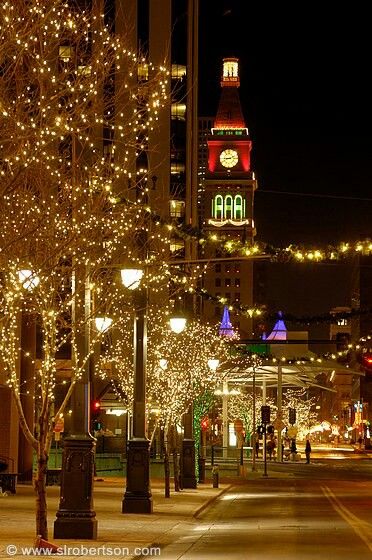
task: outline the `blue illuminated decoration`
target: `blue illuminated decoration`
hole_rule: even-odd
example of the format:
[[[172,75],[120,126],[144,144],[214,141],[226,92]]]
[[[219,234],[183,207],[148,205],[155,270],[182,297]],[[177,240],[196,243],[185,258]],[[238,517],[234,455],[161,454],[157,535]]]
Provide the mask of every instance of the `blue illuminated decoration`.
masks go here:
[[[230,337],[234,336],[234,332],[232,324],[230,320],[230,317],[228,308],[225,304],[223,311],[223,314],[219,330],[219,335],[221,336]]]
[[[287,329],[283,319],[283,315],[281,311],[279,311],[278,314],[278,319],[274,326],[273,330],[272,331],[269,336],[267,336],[266,340],[286,340],[287,338]]]

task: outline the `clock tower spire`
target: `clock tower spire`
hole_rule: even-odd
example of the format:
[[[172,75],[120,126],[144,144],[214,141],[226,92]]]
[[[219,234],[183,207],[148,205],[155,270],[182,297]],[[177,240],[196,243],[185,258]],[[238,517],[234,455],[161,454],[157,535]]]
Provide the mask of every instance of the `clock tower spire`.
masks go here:
[[[240,79],[239,74],[239,60],[235,58],[225,58],[222,65],[221,92],[216,118],[207,140],[208,148],[208,165],[204,182],[203,226],[208,232],[217,231],[226,238],[235,239],[253,244],[255,232],[253,215],[254,195],[257,185],[254,173],[251,169],[250,157],[252,144],[243,114],[239,94]],[[226,303],[251,308],[253,304],[253,262],[245,260],[233,261],[218,250],[217,253],[208,255],[211,259],[216,257],[222,262],[215,266],[205,278],[205,288],[212,296],[224,298]],[[252,333],[251,318],[241,313],[231,317],[243,336],[250,337]],[[206,304],[205,310],[209,321],[216,314],[216,310]]]

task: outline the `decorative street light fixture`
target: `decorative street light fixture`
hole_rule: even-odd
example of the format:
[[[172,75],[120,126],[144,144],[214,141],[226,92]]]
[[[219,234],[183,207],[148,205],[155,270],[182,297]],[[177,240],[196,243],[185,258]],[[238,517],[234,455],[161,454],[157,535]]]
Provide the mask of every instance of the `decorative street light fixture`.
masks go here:
[[[31,291],[32,290],[37,287],[40,281],[40,279],[32,270],[26,269],[22,269],[24,270],[19,270],[18,273],[19,280],[22,284],[24,288]]]
[[[142,269],[128,268],[124,268],[126,269],[121,269],[121,277],[124,287],[130,290],[136,290],[140,285],[144,272]]]
[[[101,333],[103,333],[108,330],[111,326],[113,321],[111,318],[107,317],[96,317],[95,320],[95,325],[97,330]]]
[[[177,314],[172,315],[169,320],[170,327],[173,333],[180,334],[185,329],[186,323],[186,317],[184,317],[181,313],[177,313]]]
[[[127,454],[127,465],[126,488],[122,504],[122,513],[152,513],[153,504],[150,483],[150,443],[146,435],[146,371],[147,349],[147,294],[145,289],[140,286],[144,271],[140,269],[122,269],[121,273],[122,281],[126,288],[133,291],[133,298],[135,310],[134,321],[134,388],[132,433],[128,443]]]
[[[219,359],[213,358],[212,358],[208,360],[208,367],[209,367],[211,371],[215,372],[216,371],[218,367],[220,362]]]

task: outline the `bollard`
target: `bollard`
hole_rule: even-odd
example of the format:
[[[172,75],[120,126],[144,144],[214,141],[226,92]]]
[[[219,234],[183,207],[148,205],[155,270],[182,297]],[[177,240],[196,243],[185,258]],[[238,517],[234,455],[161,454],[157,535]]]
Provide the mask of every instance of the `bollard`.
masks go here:
[[[205,464],[206,460],[204,457],[200,457],[200,455],[198,461],[200,462],[198,463],[199,469],[199,483],[205,483]]]
[[[213,484],[213,488],[218,488],[219,486],[219,471],[218,466],[214,466],[212,470],[212,476]]]

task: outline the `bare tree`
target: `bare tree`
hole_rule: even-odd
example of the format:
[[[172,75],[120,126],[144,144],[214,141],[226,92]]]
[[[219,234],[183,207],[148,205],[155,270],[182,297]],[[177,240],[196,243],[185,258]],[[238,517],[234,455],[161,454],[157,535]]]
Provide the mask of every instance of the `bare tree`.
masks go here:
[[[1,371],[13,393],[22,429],[37,455],[36,494],[36,533],[47,539],[46,469],[55,421],[62,415],[76,382],[80,378],[100,334],[97,330],[84,354],[77,343],[77,335],[92,321],[94,313],[107,314],[112,306],[129,304],[119,292],[113,271],[123,254],[134,254],[135,232],[143,228],[145,209],[131,202],[128,182],[130,153],[138,154],[146,148],[138,131],[147,131],[156,120],[159,107],[165,102],[164,87],[168,72],[148,66],[152,80],[137,80],[138,69],[144,62],[125,44],[125,38],[114,36],[105,26],[96,8],[80,10],[76,3],[57,0],[42,2],[18,1],[3,4],[0,16],[0,209],[3,227],[0,237],[0,349]],[[35,401],[37,414],[36,428],[28,424],[23,410],[18,365],[20,342],[19,322],[23,312],[36,317],[42,340],[42,356],[35,369],[36,383]],[[67,391],[62,403],[55,407],[55,386],[58,374],[58,351],[65,343],[72,346],[71,373]],[[89,290],[88,301],[83,294]]]

